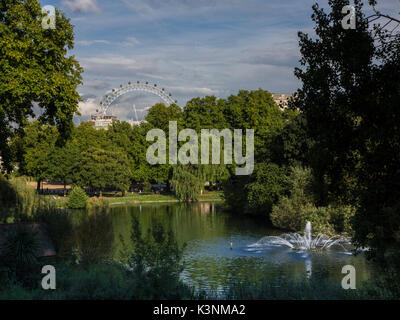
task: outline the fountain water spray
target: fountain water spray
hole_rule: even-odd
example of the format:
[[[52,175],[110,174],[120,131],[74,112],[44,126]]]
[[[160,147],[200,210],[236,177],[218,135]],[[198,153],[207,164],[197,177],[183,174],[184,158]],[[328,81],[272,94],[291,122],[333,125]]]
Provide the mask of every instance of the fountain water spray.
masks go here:
[[[334,246],[338,246],[347,251],[344,245],[350,245],[350,241],[346,238],[338,236],[329,237],[323,234],[319,234],[314,238],[312,238],[312,227],[309,221],[306,224],[304,231],[304,236],[297,233],[287,233],[280,236],[270,236],[264,237],[257,242],[253,244],[249,245],[249,247],[279,246],[286,246],[292,249],[297,250],[322,250],[327,249]]]

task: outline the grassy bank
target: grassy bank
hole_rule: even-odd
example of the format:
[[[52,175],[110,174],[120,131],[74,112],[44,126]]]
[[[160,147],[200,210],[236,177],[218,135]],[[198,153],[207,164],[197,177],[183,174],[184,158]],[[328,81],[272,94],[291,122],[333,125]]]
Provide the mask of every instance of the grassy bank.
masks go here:
[[[173,194],[164,194],[142,193],[141,194],[137,193],[132,194],[128,193],[123,196],[122,197],[120,193],[118,194],[105,193],[102,199],[104,201],[111,205],[124,205],[146,203],[152,203],[175,202],[180,202]],[[199,196],[199,201],[223,201],[222,194],[224,193],[217,191],[213,192],[205,192],[203,195]],[[50,195],[45,197],[52,200],[56,205],[56,207],[60,207],[62,208],[66,207],[67,197],[57,197]],[[95,203],[99,201],[99,197],[93,197],[89,199],[89,201]]]

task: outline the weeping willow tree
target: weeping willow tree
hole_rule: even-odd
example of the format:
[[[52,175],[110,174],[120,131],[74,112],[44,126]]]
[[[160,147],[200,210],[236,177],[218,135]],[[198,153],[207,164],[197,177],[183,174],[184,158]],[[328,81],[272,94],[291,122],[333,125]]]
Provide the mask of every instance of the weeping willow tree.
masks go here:
[[[171,182],[171,185],[176,196],[180,200],[186,201],[197,200],[199,196],[204,185],[204,180],[200,177],[198,168],[193,166],[185,165],[178,165],[173,168],[173,174]]]
[[[39,209],[50,208],[50,202],[36,194],[35,189],[27,184],[27,179],[24,177],[12,178],[8,179],[1,174],[0,175],[0,223],[8,221],[10,222],[18,220],[24,217],[30,216]]]

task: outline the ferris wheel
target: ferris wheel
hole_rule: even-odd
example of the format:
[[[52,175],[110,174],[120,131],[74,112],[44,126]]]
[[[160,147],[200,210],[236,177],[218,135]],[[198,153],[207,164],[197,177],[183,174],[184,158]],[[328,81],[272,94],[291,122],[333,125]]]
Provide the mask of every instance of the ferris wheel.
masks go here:
[[[171,93],[167,93],[164,88],[158,88],[156,84],[152,85],[147,82],[141,84],[138,80],[135,84],[130,82],[126,85],[122,85],[118,88],[112,89],[112,91],[104,96],[100,103],[99,115],[105,116],[108,110],[113,103],[121,96],[127,93],[134,92],[143,92],[152,94],[158,96],[166,105],[170,105],[178,102],[177,100],[173,100]]]

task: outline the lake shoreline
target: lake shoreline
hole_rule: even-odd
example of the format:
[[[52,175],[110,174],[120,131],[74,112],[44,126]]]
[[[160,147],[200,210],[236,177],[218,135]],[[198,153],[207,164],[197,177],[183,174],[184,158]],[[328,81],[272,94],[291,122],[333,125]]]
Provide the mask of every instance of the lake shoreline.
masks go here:
[[[178,203],[186,201],[179,200],[172,194],[127,194],[123,197],[119,196],[111,196],[106,194],[101,198],[97,197],[93,197],[89,198],[88,203],[95,205],[103,201],[107,203],[111,206],[118,205],[146,204],[157,203]],[[202,202],[223,202],[222,192],[210,192],[199,196],[197,201]],[[45,196],[51,199],[50,201],[54,202],[58,208],[64,208],[68,200],[68,197],[58,197],[55,199],[49,196]],[[191,202],[197,202],[195,201],[188,201]]]

